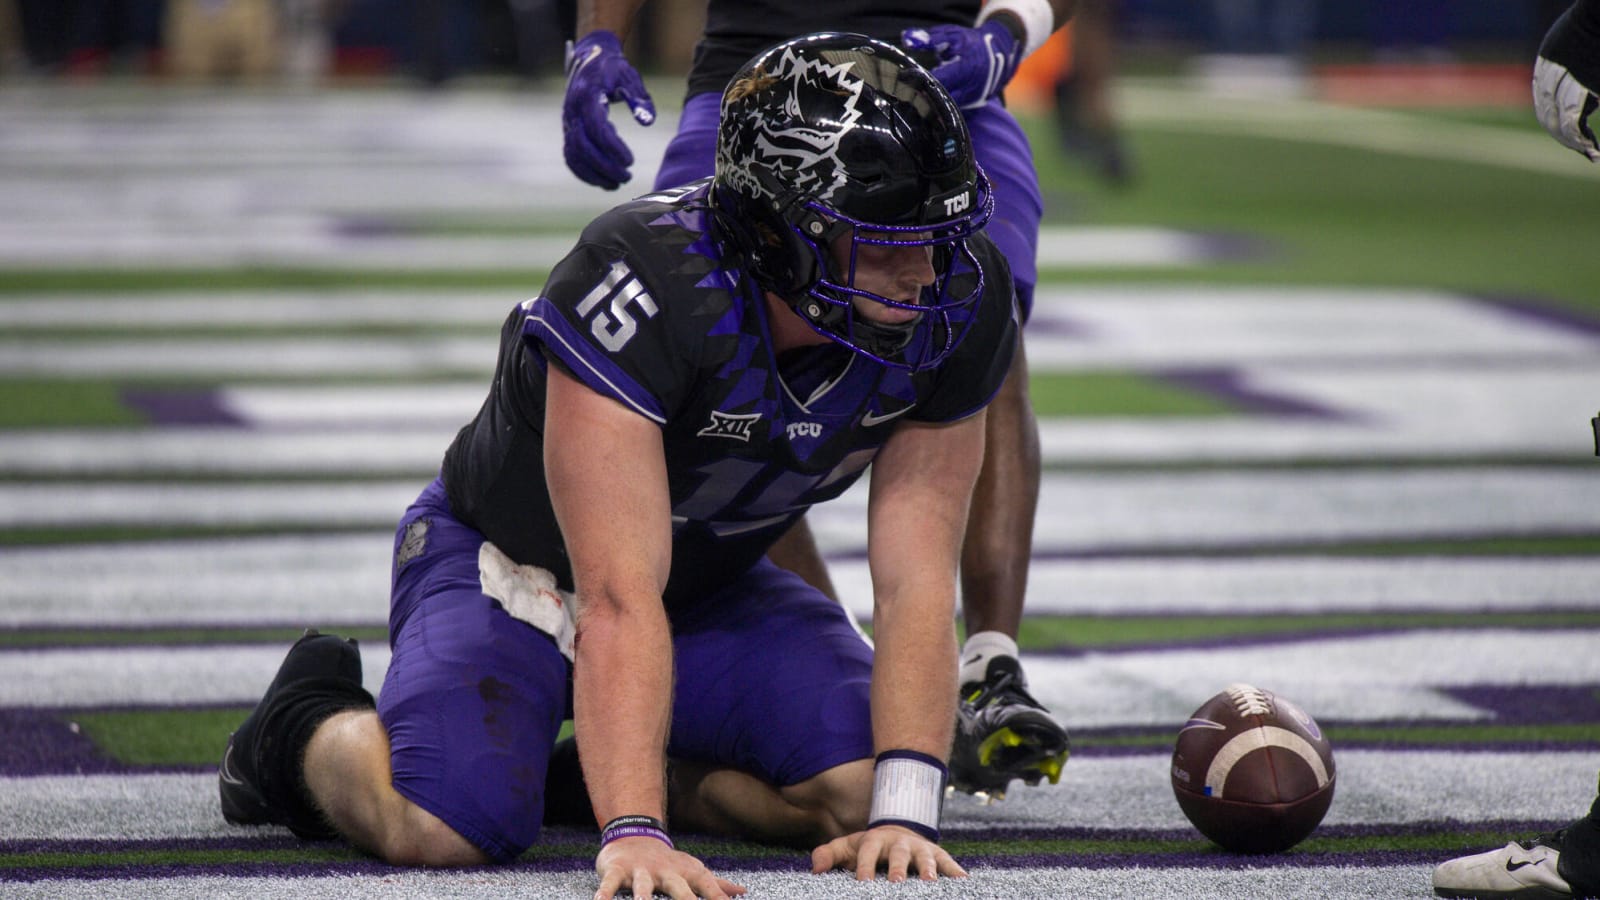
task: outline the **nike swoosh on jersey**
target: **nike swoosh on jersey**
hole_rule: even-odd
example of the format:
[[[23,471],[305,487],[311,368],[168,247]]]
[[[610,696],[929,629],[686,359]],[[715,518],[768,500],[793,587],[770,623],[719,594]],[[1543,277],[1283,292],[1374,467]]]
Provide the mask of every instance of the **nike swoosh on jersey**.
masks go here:
[[[872,427],[889,421],[909,411],[915,405],[904,407],[891,413],[876,415],[870,412],[864,415],[860,421],[861,427]]]

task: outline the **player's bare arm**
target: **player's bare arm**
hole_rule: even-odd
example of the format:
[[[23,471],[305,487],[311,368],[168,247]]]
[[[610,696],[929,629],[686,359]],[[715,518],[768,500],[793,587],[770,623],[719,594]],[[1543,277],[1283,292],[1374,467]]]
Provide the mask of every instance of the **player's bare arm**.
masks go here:
[[[869,503],[869,561],[873,575],[876,656],[872,688],[873,738],[879,754],[907,751],[941,761],[948,752],[955,709],[955,637],[953,629],[956,568],[971,493],[983,456],[984,414],[939,427],[909,423],[898,429],[875,461]],[[879,868],[886,868],[889,881],[901,881],[913,873],[924,879],[965,876],[965,871],[937,844],[936,820],[922,828],[882,825],[829,842],[813,851],[813,869],[850,868],[860,880],[872,879]],[[886,798],[877,796],[873,807],[875,816],[884,810]],[[936,811],[941,797],[933,796],[930,803]]]
[[[574,721],[586,780],[599,824],[628,815],[663,820],[666,810],[664,771],[672,686],[672,649],[669,627],[661,601],[670,566],[670,518],[666,472],[659,431],[654,424],[584,386],[552,364],[547,392],[545,460],[551,497],[570,554],[578,603],[574,695]],[[679,900],[700,897],[717,900],[744,889],[715,876],[698,859],[675,850],[662,836],[641,834],[605,842],[595,864],[601,879],[597,900],[607,900],[627,887],[638,897],[659,891]]]

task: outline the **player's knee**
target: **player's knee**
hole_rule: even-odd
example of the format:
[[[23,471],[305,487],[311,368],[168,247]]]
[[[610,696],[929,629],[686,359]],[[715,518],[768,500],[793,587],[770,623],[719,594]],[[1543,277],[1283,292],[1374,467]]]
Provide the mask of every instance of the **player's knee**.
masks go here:
[[[395,817],[380,839],[377,855],[390,864],[403,866],[449,868],[489,864],[489,856],[437,817],[408,802],[403,812]]]

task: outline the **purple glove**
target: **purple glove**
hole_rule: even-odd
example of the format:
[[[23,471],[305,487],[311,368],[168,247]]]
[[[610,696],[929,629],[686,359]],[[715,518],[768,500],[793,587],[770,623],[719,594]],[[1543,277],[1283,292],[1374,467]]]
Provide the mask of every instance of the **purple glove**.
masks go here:
[[[947,90],[958,107],[968,109],[980,106],[1000,93],[1015,73],[1021,60],[1023,46],[1017,35],[995,16],[974,28],[952,25],[907,29],[902,33],[902,44],[911,50],[933,50],[940,61],[930,72]]]
[[[649,126],[655,119],[655,109],[639,75],[624,56],[619,39],[612,31],[595,30],[568,47],[566,63],[567,84],[562,115],[565,160],[570,170],[582,181],[612,191],[631,178],[629,168],[634,162],[633,155],[607,118],[610,102],[625,101],[639,124]]]

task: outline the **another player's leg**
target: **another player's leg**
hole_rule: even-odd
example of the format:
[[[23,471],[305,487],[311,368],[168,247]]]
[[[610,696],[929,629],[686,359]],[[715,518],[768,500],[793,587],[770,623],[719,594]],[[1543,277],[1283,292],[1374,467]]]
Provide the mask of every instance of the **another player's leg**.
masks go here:
[[[1025,342],[1020,342],[1005,384],[989,406],[984,466],[975,489],[961,560],[962,608],[968,636],[961,654],[961,706],[951,767],[951,784],[961,790],[998,797],[1012,780],[1056,782],[1069,751],[1067,731],[1028,691],[1015,646],[1026,592],[1041,465],[1037,425],[1028,394]],[[967,114],[979,162],[993,182],[996,208],[986,230],[1010,264],[1021,320],[1030,318],[1037,275],[1035,263],[1042,202],[1028,139],[1013,117],[996,103]]]
[[[1010,375],[990,406],[985,463],[976,489],[963,550],[961,570],[964,615],[969,635],[962,649],[959,678],[961,695],[955,744],[950,762],[951,785],[958,790],[994,798],[1002,797],[1013,779],[1036,785],[1043,779],[1056,784],[1071,748],[1065,727],[1029,693],[1016,642],[1025,592],[1040,474],[1038,432],[1026,387],[1026,359],[1020,343]]]
[[[1568,898],[1600,898],[1600,794],[1587,815],[1554,832],[1526,841],[1510,843],[1499,849],[1453,859],[1438,866],[1432,876],[1435,896],[1450,898],[1503,898],[1507,900],[1564,900]]]

